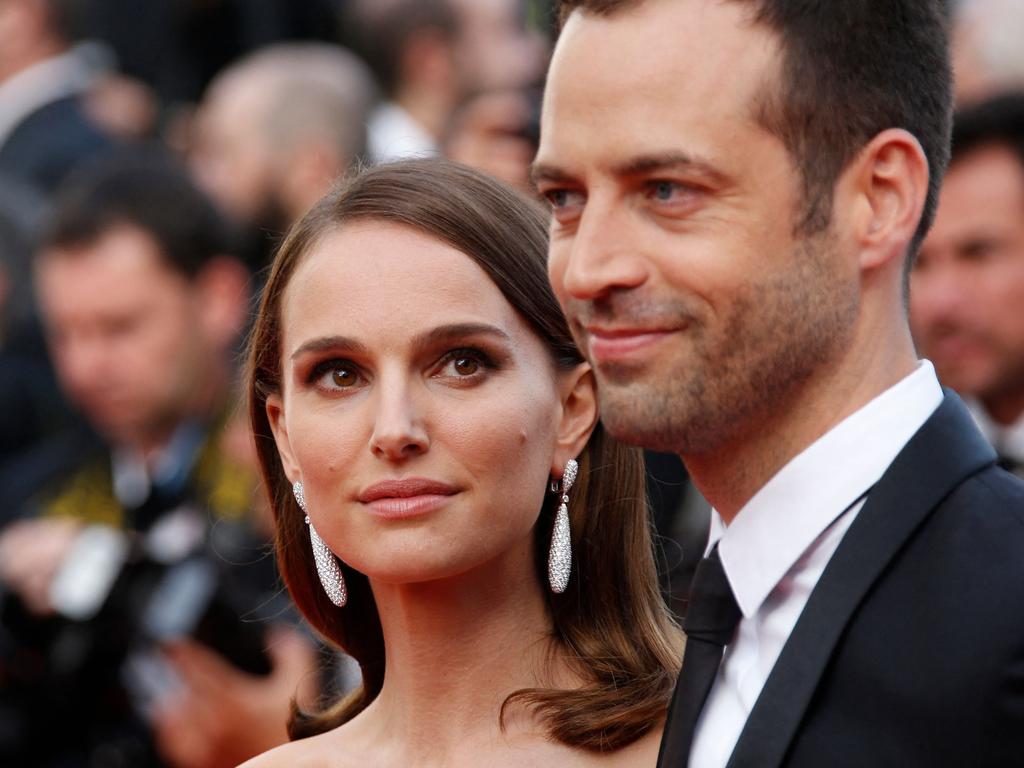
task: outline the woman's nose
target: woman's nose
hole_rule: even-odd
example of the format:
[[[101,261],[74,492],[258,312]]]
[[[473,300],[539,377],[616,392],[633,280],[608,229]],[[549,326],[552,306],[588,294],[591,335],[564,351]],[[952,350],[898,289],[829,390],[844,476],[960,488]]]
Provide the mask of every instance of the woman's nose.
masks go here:
[[[416,402],[408,386],[392,384],[381,387],[378,391],[374,426],[370,441],[371,452],[390,461],[401,461],[423,453],[429,448],[429,438]]]

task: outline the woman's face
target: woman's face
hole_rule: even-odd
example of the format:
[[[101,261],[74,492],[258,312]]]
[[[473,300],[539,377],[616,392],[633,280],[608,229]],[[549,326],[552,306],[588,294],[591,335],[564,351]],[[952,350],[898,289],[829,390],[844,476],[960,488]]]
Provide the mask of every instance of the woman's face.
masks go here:
[[[476,262],[452,247],[408,227],[372,221],[355,223],[325,236],[300,262],[282,299],[282,393],[268,399],[267,409],[288,477],[303,482],[310,519],[332,550],[350,566],[386,583],[413,582],[457,576],[499,558],[532,559],[532,531],[547,490],[549,475],[560,476],[565,461],[580,452],[596,419],[592,378],[584,366],[560,374],[545,347]]]

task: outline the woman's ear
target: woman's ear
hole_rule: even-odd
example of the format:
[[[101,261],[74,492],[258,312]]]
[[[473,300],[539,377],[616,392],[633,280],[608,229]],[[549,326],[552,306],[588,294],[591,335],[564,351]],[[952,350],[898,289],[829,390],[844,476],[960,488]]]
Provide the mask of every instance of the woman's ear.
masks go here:
[[[281,460],[283,469],[289,481],[293,483],[301,479],[301,475],[290,444],[282,397],[277,393],[271,393],[266,400],[265,407],[266,413]]]
[[[563,373],[560,380],[561,406],[561,415],[553,458],[552,473],[553,477],[561,477],[568,460],[577,457],[582,451],[598,423],[599,415],[595,377],[589,364],[581,363],[572,369]]]

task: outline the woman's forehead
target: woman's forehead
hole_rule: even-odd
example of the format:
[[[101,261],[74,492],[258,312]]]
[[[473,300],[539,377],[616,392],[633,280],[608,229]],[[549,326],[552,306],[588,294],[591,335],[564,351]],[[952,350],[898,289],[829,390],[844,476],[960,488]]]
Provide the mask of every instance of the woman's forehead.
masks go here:
[[[448,243],[409,227],[383,222],[359,222],[327,234],[314,245],[297,266],[283,298],[282,315],[286,346],[301,342],[299,336],[331,335],[398,336],[417,334],[428,327],[448,323],[485,322],[499,327],[514,338],[529,332],[521,318],[487,274],[474,260]]]

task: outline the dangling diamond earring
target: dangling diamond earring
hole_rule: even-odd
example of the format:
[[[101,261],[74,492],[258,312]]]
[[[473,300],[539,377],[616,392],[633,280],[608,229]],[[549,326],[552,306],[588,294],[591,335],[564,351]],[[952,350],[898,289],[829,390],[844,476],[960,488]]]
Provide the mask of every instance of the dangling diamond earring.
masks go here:
[[[321,583],[327,595],[333,604],[339,607],[345,606],[347,599],[347,588],[337,559],[319,535],[311,521],[307,513],[304,521],[308,525],[315,563]],[[303,512],[307,511],[302,482],[298,481],[293,484],[293,491],[296,501]]]
[[[575,459],[570,459],[566,465],[561,482],[552,480],[551,491],[562,494],[562,500],[556,514],[549,554],[548,569],[549,583],[552,591],[557,594],[563,593],[568,586],[572,562],[571,541],[568,511],[568,493],[577,477],[578,465]]]

